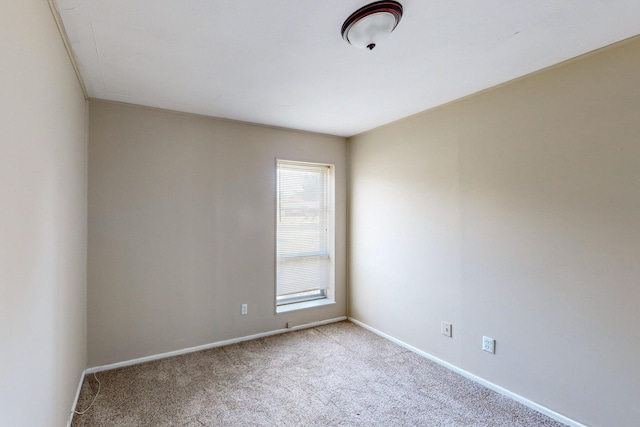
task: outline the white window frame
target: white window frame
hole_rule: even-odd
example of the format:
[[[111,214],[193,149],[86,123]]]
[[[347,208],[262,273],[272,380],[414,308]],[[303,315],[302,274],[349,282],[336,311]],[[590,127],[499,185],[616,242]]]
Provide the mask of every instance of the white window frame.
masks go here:
[[[275,284],[275,297],[274,301],[277,313],[285,312],[335,303],[335,167],[333,164],[306,162],[281,159],[276,159],[276,193],[275,197],[276,207],[275,220],[276,218],[275,231],[275,238],[276,242],[275,255],[275,267],[276,271]],[[281,164],[287,164],[302,167],[327,167],[326,186],[326,240],[327,254],[300,254],[299,258],[302,259],[311,256],[328,256],[329,260],[329,271],[324,295],[314,295],[309,298],[300,297],[287,299],[286,301],[278,301],[278,278],[279,264],[278,241],[278,223],[280,219],[280,199],[278,178]],[[287,256],[280,259],[287,259],[296,258],[295,256]]]

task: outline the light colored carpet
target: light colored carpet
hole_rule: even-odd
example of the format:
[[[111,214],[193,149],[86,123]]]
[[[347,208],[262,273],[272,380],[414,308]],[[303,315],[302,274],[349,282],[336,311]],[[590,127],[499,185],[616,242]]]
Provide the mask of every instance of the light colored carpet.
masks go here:
[[[435,426],[465,426],[554,427],[563,425],[469,380],[349,322],[345,321],[311,329],[303,330],[124,368],[97,373],[103,387],[94,405],[85,415],[74,415],[73,426]],[[77,407],[79,411],[87,407],[98,387],[91,374],[84,381]]]

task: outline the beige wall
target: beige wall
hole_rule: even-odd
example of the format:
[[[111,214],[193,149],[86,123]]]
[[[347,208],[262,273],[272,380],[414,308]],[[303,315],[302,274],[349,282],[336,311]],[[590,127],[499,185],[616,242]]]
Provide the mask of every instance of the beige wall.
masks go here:
[[[350,313],[354,318],[459,367],[576,420],[592,426],[636,426],[640,417],[640,158],[640,38],[435,110],[430,111],[351,139],[350,272]],[[495,356],[480,350],[483,333],[498,340]],[[453,322],[453,339],[439,334],[440,320]]]
[[[0,20],[0,260],[0,426],[63,426],[68,422],[73,401],[86,360],[85,325],[86,295],[86,205],[87,141],[85,100],[47,3],[42,0],[23,0],[14,2],[4,2]]]
[[[122,105],[92,101],[90,107],[88,293],[88,366],[93,367],[284,328],[287,321],[302,324],[346,315],[345,260],[346,229],[346,141],[342,138],[290,131]],[[335,163],[337,218],[336,272],[337,304],[275,315],[275,158]],[[240,316],[241,303],[248,303],[249,315]]]

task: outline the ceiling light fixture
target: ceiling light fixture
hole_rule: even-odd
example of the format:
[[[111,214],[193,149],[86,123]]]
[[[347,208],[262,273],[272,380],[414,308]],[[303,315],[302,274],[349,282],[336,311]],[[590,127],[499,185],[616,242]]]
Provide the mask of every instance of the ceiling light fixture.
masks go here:
[[[341,32],[343,39],[352,45],[359,48],[367,48],[371,50],[381,41],[387,38],[399,23],[403,13],[403,7],[399,2],[393,1],[378,1],[367,5],[359,9],[347,18],[343,24]]]

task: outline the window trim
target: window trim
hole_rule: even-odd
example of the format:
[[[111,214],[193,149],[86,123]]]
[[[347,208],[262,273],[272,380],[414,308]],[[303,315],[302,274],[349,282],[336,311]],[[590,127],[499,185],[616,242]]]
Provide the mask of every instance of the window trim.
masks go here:
[[[275,247],[274,254],[274,291],[275,295],[274,302],[276,313],[280,313],[326,305],[335,304],[335,243],[336,239],[335,224],[335,217],[336,213],[335,206],[335,194],[336,190],[335,185],[335,165],[330,163],[310,162],[275,158],[275,195],[274,199],[275,205],[275,219],[274,236]],[[278,303],[278,223],[279,218],[278,169],[281,164],[287,164],[316,167],[321,166],[327,168],[326,219],[327,223],[327,252],[322,252],[306,253],[289,257],[293,259],[308,257],[327,256],[329,259],[329,276],[327,286],[324,295],[298,301],[293,301],[282,303]]]

